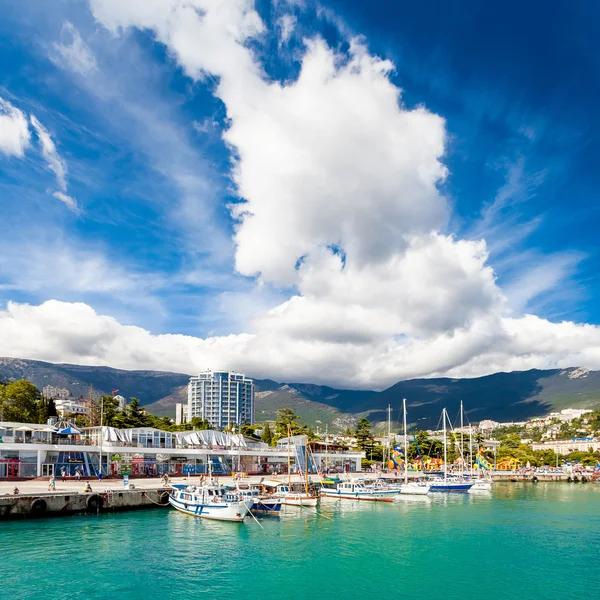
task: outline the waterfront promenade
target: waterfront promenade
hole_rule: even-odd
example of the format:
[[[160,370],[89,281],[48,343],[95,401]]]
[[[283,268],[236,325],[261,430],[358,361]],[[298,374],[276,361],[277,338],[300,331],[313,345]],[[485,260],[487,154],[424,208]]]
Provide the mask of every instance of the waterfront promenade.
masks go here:
[[[55,492],[48,491],[48,479],[36,479],[20,481],[0,481],[0,496],[12,495],[15,487],[19,489],[20,495],[26,495],[84,493],[85,481],[77,481],[71,478],[63,482],[60,477],[57,476]],[[123,479],[112,479],[108,478],[100,481],[90,478],[89,482],[94,493],[101,493],[107,491],[124,491]],[[162,480],[158,478],[142,478],[130,479],[130,488],[138,490],[156,490],[163,487]],[[183,484],[185,483],[198,484],[200,480],[199,476],[195,475],[190,477],[174,477],[170,479],[171,483]],[[272,475],[254,475],[243,478],[243,482],[257,483],[262,479],[273,479]],[[226,485],[233,485],[235,480],[230,476],[215,476],[215,480]],[[303,478],[299,475],[293,474],[291,478],[293,482],[300,482]],[[287,482],[287,476],[280,475],[277,479],[283,482]],[[316,482],[320,479],[317,475],[311,475],[311,480]]]

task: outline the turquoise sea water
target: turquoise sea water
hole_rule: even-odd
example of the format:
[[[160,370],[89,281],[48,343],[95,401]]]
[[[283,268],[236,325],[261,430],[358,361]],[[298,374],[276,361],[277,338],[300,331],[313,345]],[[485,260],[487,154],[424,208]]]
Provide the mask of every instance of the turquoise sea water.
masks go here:
[[[468,598],[570,599],[595,598],[600,594],[600,485],[537,484],[497,484],[492,496],[438,495],[429,500],[414,499],[395,504],[324,500],[320,510],[334,520],[320,518],[307,509],[288,507],[280,518],[261,518],[264,530],[251,520],[243,524],[209,522],[166,509],[115,514],[0,523],[0,600],[59,599],[190,599],[194,598],[277,599],[425,598],[450,600]]]

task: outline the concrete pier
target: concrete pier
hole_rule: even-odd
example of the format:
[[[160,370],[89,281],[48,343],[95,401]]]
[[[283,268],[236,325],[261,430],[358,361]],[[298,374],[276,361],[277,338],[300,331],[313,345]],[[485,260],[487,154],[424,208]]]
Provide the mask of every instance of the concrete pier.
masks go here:
[[[97,514],[101,513],[150,508],[164,507],[168,506],[168,491],[163,488],[158,489],[112,490],[88,493],[72,492],[54,492],[0,496],[0,520],[58,516],[64,516],[85,513]]]

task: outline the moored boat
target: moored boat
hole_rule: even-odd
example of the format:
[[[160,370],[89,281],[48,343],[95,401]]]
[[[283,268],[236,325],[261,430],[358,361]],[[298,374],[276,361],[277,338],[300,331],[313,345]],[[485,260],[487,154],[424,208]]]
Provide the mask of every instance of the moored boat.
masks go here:
[[[181,512],[202,518],[223,521],[242,522],[252,507],[253,500],[242,496],[236,491],[228,490],[222,486],[209,483],[201,486],[193,486],[177,484],[172,485],[169,497],[169,503],[176,509]]]
[[[394,497],[398,494],[398,486],[380,486],[366,487],[363,483],[354,481],[340,482],[333,488],[322,488],[321,495],[326,497],[353,500],[376,501],[392,502]]]
[[[266,493],[264,488],[243,483],[238,483],[235,490],[246,500],[252,500],[251,512],[255,514],[279,514],[283,503],[283,497],[277,493]]]

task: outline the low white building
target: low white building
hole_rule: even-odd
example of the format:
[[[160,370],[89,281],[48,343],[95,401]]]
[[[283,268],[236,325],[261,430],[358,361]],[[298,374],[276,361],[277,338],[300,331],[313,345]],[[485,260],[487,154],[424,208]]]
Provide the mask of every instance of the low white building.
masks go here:
[[[87,400],[83,398],[74,399],[76,398],[67,397],[69,398],[58,398],[54,400],[57,411],[63,417],[70,414],[83,415],[89,414],[89,404]]]
[[[103,475],[157,476],[166,473],[176,475],[213,473],[226,475],[234,471],[263,474],[288,472],[288,447],[271,448],[262,442],[252,442],[240,435],[232,435],[210,430],[200,431],[170,432],[147,427],[126,429],[107,427],[83,428],[81,436],[61,435],[47,425],[0,422],[0,478],[28,478],[58,474],[63,468],[68,476],[74,476],[77,470],[85,476],[95,476],[101,467]],[[350,472],[360,471],[364,453],[322,447],[309,451],[311,471],[322,468],[326,464],[331,471]],[[292,470],[298,470],[306,453],[305,446],[290,446]]]

